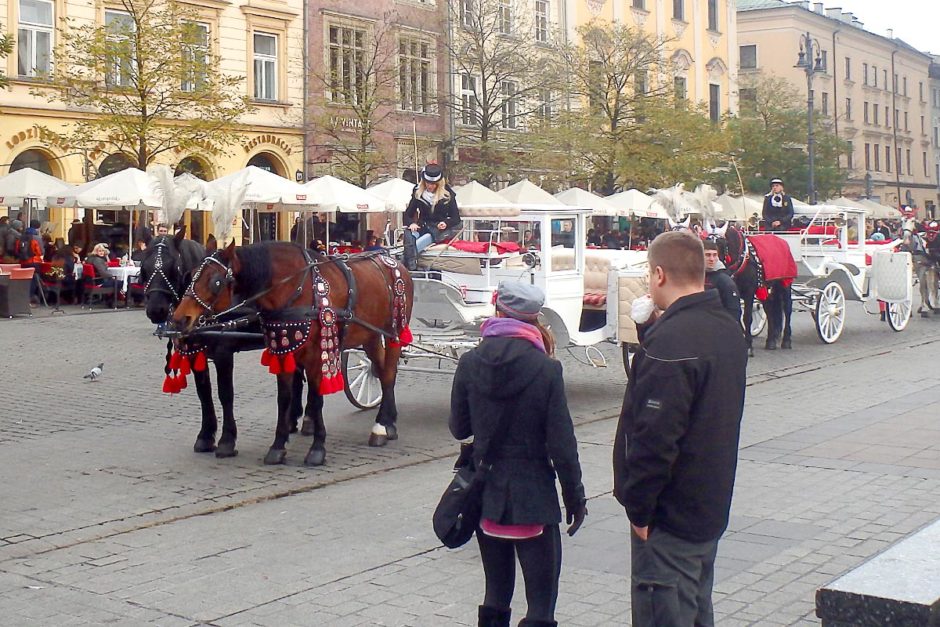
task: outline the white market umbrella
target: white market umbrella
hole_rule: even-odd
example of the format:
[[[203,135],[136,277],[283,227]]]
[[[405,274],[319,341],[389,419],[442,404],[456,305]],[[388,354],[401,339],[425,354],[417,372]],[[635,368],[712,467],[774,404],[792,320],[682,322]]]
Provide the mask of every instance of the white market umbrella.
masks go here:
[[[322,211],[337,211],[345,213],[365,213],[382,212],[386,210],[386,204],[384,200],[355,185],[329,175],[325,175],[308,182],[302,186],[308,193],[318,199]]]
[[[500,217],[517,216],[520,212],[520,208],[502,196],[476,181],[471,181],[466,184],[454,188],[460,213],[464,217]]]
[[[858,203],[862,205],[869,210],[872,218],[877,219],[899,219],[903,216],[898,209],[878,203],[870,199],[859,199]]]
[[[409,182],[399,178],[394,178],[384,182],[374,185],[366,189],[367,192],[383,200],[386,206],[386,210],[392,212],[402,212],[406,209],[412,195],[415,185]]]
[[[722,208],[721,217],[732,221],[747,222],[754,213],[760,218],[762,210],[762,203],[751,197],[744,196],[738,197],[734,197],[727,193],[719,196],[716,201]]]
[[[660,219],[667,219],[668,215],[665,210],[658,203],[654,203],[652,197],[636,189],[630,189],[604,198],[611,205],[615,207],[618,211],[617,215],[642,217]]]
[[[841,197],[837,197],[827,200],[819,204],[825,204],[845,208],[868,211],[869,208],[855,200],[842,196]]]
[[[510,202],[521,205],[549,207],[556,206],[561,207],[566,206],[566,204],[527,179],[524,179],[499,191],[498,194]]]
[[[0,177],[0,206],[19,206],[30,200],[38,200],[40,205],[45,206],[47,197],[51,195],[57,196],[66,194],[76,186],[64,182],[57,178],[31,168],[24,168]]]
[[[572,188],[555,194],[555,198],[561,201],[566,205],[573,207],[580,207],[592,209],[592,215],[599,216],[618,216],[620,210],[605,199],[589,191],[579,188]]]

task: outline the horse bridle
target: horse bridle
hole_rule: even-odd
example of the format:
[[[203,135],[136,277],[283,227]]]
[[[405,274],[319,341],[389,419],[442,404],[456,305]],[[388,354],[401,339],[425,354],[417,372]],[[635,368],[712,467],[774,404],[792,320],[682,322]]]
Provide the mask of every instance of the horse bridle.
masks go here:
[[[179,293],[165,272],[163,262],[163,252],[167,245],[164,241],[160,241],[155,246],[156,259],[153,273],[149,277],[147,282],[144,287],[144,293],[159,292],[167,294],[173,297],[174,302],[178,302],[181,298]],[[167,288],[153,285],[154,279],[159,277]]]
[[[217,252],[205,258],[195,272],[184,295],[191,296],[195,302],[207,312],[211,318],[222,316],[243,306],[249,302],[247,299],[237,305],[233,306],[222,312],[214,313],[215,302],[220,298],[224,286],[231,286],[234,281],[234,274],[231,268],[217,258]],[[209,289],[212,293],[212,301],[206,302],[196,292],[195,287],[203,271],[211,264],[217,265],[225,271],[224,278],[214,280]]]

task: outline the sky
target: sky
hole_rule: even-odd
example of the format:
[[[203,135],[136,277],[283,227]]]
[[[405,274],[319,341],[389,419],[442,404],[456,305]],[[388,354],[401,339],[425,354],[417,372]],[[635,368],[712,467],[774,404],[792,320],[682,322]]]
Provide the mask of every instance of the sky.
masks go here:
[[[920,50],[940,55],[940,0],[824,0],[825,8],[841,7],[845,11],[853,12],[864,24],[864,29],[880,35],[886,35],[886,29],[893,28],[895,37],[901,39]]]

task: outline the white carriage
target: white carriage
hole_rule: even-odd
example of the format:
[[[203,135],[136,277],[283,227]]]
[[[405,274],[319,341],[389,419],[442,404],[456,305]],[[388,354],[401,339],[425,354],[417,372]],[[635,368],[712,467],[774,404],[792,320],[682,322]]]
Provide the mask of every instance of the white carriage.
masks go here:
[[[818,336],[824,343],[831,344],[838,340],[845,326],[847,300],[862,301],[866,313],[876,315],[884,311],[887,324],[895,331],[902,331],[910,320],[912,308],[912,261],[910,253],[898,251],[900,240],[886,241],[865,241],[865,210],[829,205],[807,206],[796,218],[808,219],[808,224],[797,231],[776,234],[786,240],[797,264],[798,276],[792,289],[794,310],[807,311],[813,316]]]
[[[585,242],[586,219],[591,210],[557,205],[516,205],[501,199],[482,205],[462,205],[463,229],[453,242],[431,246],[419,258],[419,271],[411,273],[414,283],[413,344],[403,351],[400,372],[440,372],[452,369],[461,353],[479,343],[481,322],[494,314],[493,296],[501,280],[533,282],[545,291],[544,320],[555,336],[558,349],[566,349],[573,357],[596,367],[606,366],[606,359],[596,346],[603,342],[619,344],[625,366],[631,346],[637,343],[636,328],[629,316],[632,300],[648,292],[645,251],[586,249]],[[375,407],[381,400],[381,388],[371,375],[371,366],[362,352],[351,351],[344,355],[348,399],[359,408]]]

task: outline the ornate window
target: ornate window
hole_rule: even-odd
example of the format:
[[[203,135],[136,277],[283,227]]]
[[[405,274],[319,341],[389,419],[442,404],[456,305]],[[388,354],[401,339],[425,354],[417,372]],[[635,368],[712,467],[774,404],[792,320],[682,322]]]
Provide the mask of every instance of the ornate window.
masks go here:
[[[423,39],[402,36],[399,40],[399,74],[400,104],[401,109],[425,113],[430,112],[432,105],[432,97],[431,78],[432,72],[431,43]]]
[[[48,74],[51,68],[51,64],[54,24],[54,6],[51,1],[43,0],[19,0],[19,23],[17,41],[17,65],[18,75],[22,77],[35,77]]]
[[[278,37],[274,34],[255,32],[253,36],[253,61],[254,83],[254,98],[259,100],[276,101],[278,96],[277,92],[278,72]]]

